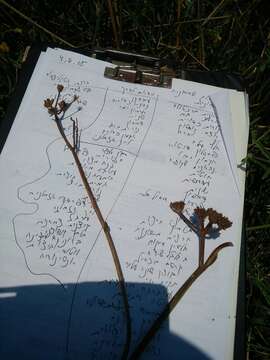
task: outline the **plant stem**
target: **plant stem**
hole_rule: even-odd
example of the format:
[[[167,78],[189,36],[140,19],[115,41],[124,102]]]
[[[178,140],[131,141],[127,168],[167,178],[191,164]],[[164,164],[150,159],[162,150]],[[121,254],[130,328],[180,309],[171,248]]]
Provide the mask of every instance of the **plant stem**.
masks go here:
[[[72,146],[67,137],[62,127],[60,118],[55,113],[55,120],[58,129],[66,145],[72,154],[80,174],[80,176],[92,206],[100,223],[105,235],[108,242],[109,246],[113,259],[117,273],[119,284],[123,299],[124,305],[124,309],[126,321],[126,339],[121,359],[126,359],[128,355],[131,339],[131,318],[129,309],[128,298],[125,283],[124,277],[121,266],[119,258],[111,235],[109,226],[104,219],[96,200],[86,176],[77,153],[76,146]]]
[[[129,360],[135,360],[139,358],[142,353],[143,353],[147,346],[160,328],[162,324],[168,317],[172,311],[191,286],[207,269],[209,267],[217,260],[218,253],[221,249],[229,246],[233,246],[231,242],[225,242],[214,249],[206,261],[206,262],[196,268],[196,269],[179,289],[166,306],[158,317],[154,322],[151,327],[138,345],[130,356]]]
[[[181,204],[183,202],[176,202],[174,203],[170,203],[170,208],[184,221],[186,225],[198,235],[199,235],[199,228],[195,225],[183,214],[182,210],[183,210],[182,206],[185,203]],[[180,209],[179,207],[180,204]]]
[[[201,229],[199,235],[199,267],[203,265],[204,263],[205,244],[205,234],[203,230],[204,229]]]
[[[193,230],[198,236],[198,230],[196,226],[181,212],[177,214],[179,215],[179,216],[186,224],[187,225],[188,225],[191,230]]]
[[[112,26],[114,37],[115,44],[117,49],[121,48],[120,47],[119,39],[118,35],[116,22],[115,17],[115,15],[111,0],[107,0],[108,6],[109,11],[111,20]]]

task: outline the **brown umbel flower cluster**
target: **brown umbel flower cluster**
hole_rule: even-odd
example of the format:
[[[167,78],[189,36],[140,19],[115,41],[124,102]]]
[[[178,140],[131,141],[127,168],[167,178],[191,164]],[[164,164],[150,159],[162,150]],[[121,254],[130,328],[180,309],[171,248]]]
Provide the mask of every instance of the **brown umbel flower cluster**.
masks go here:
[[[48,98],[45,100],[44,101],[44,106],[48,109],[48,113],[52,116],[58,116],[65,113],[72,104],[76,101],[77,101],[79,97],[76,95],[74,95],[72,101],[68,103],[67,102],[63,100],[59,101],[60,95],[64,88],[64,86],[62,85],[57,85],[57,89],[58,93],[56,99],[52,99]]]
[[[196,222],[190,221],[183,213],[186,204],[182,201],[179,201],[170,203],[170,208],[188,225],[190,229],[196,233],[199,239],[199,251],[198,266],[178,290],[154,322],[146,334],[137,346],[131,355],[130,360],[136,360],[143,352],[164,322],[175,307],[195,281],[211,266],[216,262],[219,252],[224,248],[233,246],[232,242],[225,242],[217,246],[210,254],[206,260],[204,259],[206,234],[211,235],[212,231],[218,234],[220,230],[224,230],[230,227],[232,223],[228,218],[214,210],[212,208],[206,209],[198,207],[194,209],[197,220]]]
[[[217,225],[219,230],[225,230],[230,227],[232,226],[232,222],[226,217],[221,213],[219,213],[212,208],[210,208],[206,210],[206,218],[208,215],[209,222],[210,223],[206,226],[215,224]],[[194,211],[196,212],[196,208]]]
[[[174,202],[170,204],[171,209],[181,217],[183,217],[186,219],[184,221],[194,230],[196,227],[198,233],[203,230],[205,230],[206,234],[212,231],[217,231],[224,230],[232,226],[232,222],[221,213],[218,212],[212,208],[207,209],[198,207],[193,210],[198,220],[199,226],[195,224],[190,222],[185,216],[183,212],[185,204],[182,200],[178,202]],[[205,223],[208,219],[208,223],[206,225]]]
[[[224,230],[232,226],[232,222],[221,213],[219,213],[212,208],[207,209],[199,207],[195,208],[194,210],[198,223],[194,223],[187,218],[183,213],[185,204],[182,200],[178,202],[174,202],[170,204],[171,209],[178,214],[181,219],[198,235],[199,239],[199,266],[204,265],[205,243],[205,239],[208,234],[210,236],[216,233],[216,235],[219,231]]]

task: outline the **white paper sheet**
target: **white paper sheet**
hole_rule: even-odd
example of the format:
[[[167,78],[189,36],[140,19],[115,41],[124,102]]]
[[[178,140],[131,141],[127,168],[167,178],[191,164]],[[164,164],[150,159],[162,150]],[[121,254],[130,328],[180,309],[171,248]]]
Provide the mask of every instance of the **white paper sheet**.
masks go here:
[[[34,74],[0,158],[1,185],[0,196],[0,236],[3,250],[0,255],[1,325],[0,336],[1,342],[0,353],[4,359],[18,351],[29,359],[119,359],[125,338],[125,329],[121,297],[118,290],[116,273],[106,240],[85,192],[70,152],[65,147],[56,125],[43,106],[43,99],[54,97],[57,83],[63,84],[65,99],[79,94],[79,102],[73,105],[68,114],[78,119],[81,131],[80,158],[103,214],[107,218],[123,269],[130,302],[133,326],[132,349],[146,331],[153,320],[185,280],[196,268],[198,260],[198,239],[169,208],[170,201],[184,200],[186,204],[186,215],[190,217],[195,206],[213,207],[233,220],[233,226],[216,239],[206,240],[206,257],[218,245],[225,241],[232,241],[235,247],[222,250],[217,261],[190,289],[156,337],[142,359],[185,358],[208,359],[231,359],[232,353],[238,270],[243,190],[239,198],[230,159],[235,166],[239,150],[226,152],[226,146],[233,147],[233,143],[223,143],[233,130],[228,127],[223,138],[210,97],[213,92],[206,86],[177,80],[172,90],[123,83],[102,78],[104,63],[92,59],[88,62],[80,55],[52,49],[45,53]],[[68,117],[62,123],[70,139],[72,123]],[[229,103],[222,89],[218,97]],[[29,325],[22,331],[26,321]],[[17,331],[21,334],[18,340]]]

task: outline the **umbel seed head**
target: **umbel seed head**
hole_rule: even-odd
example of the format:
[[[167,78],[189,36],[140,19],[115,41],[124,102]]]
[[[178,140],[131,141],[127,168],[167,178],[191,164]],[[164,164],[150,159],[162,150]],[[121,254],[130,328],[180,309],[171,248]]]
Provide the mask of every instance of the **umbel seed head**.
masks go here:
[[[44,107],[46,107],[48,111],[48,113],[52,116],[54,114],[55,118],[59,118],[60,115],[65,113],[67,110],[72,104],[80,98],[76,95],[74,95],[72,100],[68,103],[65,100],[61,99],[63,97],[59,94],[63,91],[64,87],[64,86],[58,83],[57,87],[58,95],[54,98],[56,99],[51,99],[47,98],[44,102]]]
[[[220,230],[224,230],[230,227],[231,227],[232,223],[230,220],[221,213],[219,213],[212,208],[208,208],[210,209],[207,209],[207,213],[209,221],[209,223],[218,225],[218,227]]]
[[[51,99],[47,98],[48,99],[44,100],[44,106],[49,109],[52,107],[54,100],[55,99]]]
[[[177,201],[179,202],[174,202],[170,203],[170,207],[173,211],[179,215],[184,210],[185,204],[183,201]]]
[[[57,86],[57,90],[59,93],[63,91],[64,87],[63,85],[59,84]]]
[[[199,207],[198,207],[194,209],[194,212],[200,221],[201,219],[202,223],[208,215],[208,211],[206,209]]]
[[[218,213],[217,211],[212,208],[204,209],[206,208],[198,207],[194,209],[194,213],[199,221],[199,227],[197,224],[193,223],[188,219],[186,218],[186,222],[188,222],[192,227],[197,228],[197,231],[205,230],[207,234],[214,229],[217,230],[224,230],[232,226],[232,222],[226,217],[222,213]],[[181,217],[185,217],[183,213],[185,206],[184,200],[170,203],[170,208],[177,214]],[[217,225],[217,228],[214,228],[213,225]],[[206,221],[209,223],[205,224],[205,222]]]

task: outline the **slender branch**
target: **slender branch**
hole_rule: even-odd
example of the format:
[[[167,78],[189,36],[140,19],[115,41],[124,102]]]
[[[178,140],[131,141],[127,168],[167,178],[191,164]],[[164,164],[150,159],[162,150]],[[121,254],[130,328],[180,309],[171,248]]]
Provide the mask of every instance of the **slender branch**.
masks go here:
[[[196,226],[182,213],[180,213],[179,216],[186,224],[187,225],[188,225],[191,230],[193,230],[198,236],[198,230]]]
[[[198,267],[196,269],[179,289],[166,306],[158,317],[154,322],[151,327],[138,345],[130,356],[129,360],[134,360],[138,359],[152,339],[158,331],[163,323],[168,317],[173,310],[181,299],[192,285],[217,259],[219,251],[228,246],[233,246],[232,242],[225,242],[214,249],[208,258],[205,263]]]
[[[176,47],[179,47],[180,45],[180,21],[179,21],[180,19],[181,11],[183,3],[183,0],[178,0],[177,3],[177,21],[178,25],[177,23],[176,36]]]
[[[55,112],[55,121],[58,129],[66,145],[72,154],[80,174],[80,176],[92,206],[100,223],[109,245],[110,249],[116,269],[119,282],[120,289],[123,297],[125,317],[126,319],[126,340],[121,358],[124,360],[128,356],[131,339],[131,319],[125,282],[119,258],[111,235],[109,226],[103,217],[94,195],[88,181],[79,158],[76,149],[76,144],[72,146],[67,137],[65,133],[61,124],[61,120]],[[72,141],[76,142],[76,138]],[[75,121],[73,124],[75,125]]]
[[[198,235],[199,229],[184,215],[182,211],[183,209],[181,207],[184,203],[180,202],[173,202],[175,203],[170,203],[170,207],[186,224],[186,225]],[[179,207],[180,206],[180,209]]]
[[[75,120],[72,119],[72,118],[70,119],[72,122],[72,129],[73,143],[73,147],[75,150],[76,146],[76,142],[75,135],[76,129],[75,124]]]
[[[62,91],[58,91],[58,92],[55,102],[55,107],[56,109],[59,101],[59,100],[61,92]]]
[[[213,18],[213,16],[219,9],[223,4],[225,1],[226,0],[221,0],[221,1],[215,8],[207,17],[208,18],[205,18],[202,24],[202,26],[205,26],[208,21],[212,18]]]
[[[118,37],[117,27],[115,19],[115,16],[111,0],[107,0],[108,6],[109,11],[112,25],[114,37],[115,42],[117,50],[118,49],[120,48],[119,38]]]
[[[76,142],[75,149],[77,153],[79,149],[79,135],[78,124],[78,120],[76,119],[75,135],[75,144]]]
[[[207,259],[204,264],[205,266],[206,264],[207,268],[210,266],[217,260],[218,254],[223,248],[228,247],[233,247],[233,243],[231,242],[225,242],[216,247],[212,252]]]
[[[205,234],[202,230],[202,232],[200,232],[199,237],[199,267],[203,265],[204,263],[205,244]]]
[[[206,233],[207,233],[212,229],[213,223],[209,221],[205,228]]]

